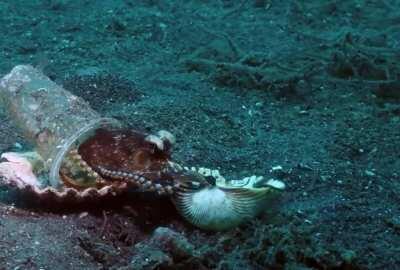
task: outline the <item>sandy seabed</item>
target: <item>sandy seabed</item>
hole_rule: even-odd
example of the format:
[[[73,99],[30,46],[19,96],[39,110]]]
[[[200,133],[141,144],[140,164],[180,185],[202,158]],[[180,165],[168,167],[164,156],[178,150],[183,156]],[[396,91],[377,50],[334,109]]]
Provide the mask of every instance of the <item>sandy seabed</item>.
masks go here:
[[[283,166],[278,176],[288,185],[285,194],[265,215],[230,232],[210,233],[193,228],[179,217],[169,203],[160,199],[124,198],[74,209],[38,206],[18,191],[4,187],[0,188],[0,269],[399,269],[400,223],[399,195],[400,191],[400,124],[399,37],[400,3],[396,1],[287,1],[199,1],[128,1],[72,1],[64,0],[22,1],[0,1],[1,47],[0,73],[5,76],[16,64],[33,64],[66,89],[90,102],[91,106],[105,116],[115,117],[130,127],[150,132],[166,128],[178,138],[173,158],[189,165],[217,168],[226,176],[238,178],[253,174],[268,175],[273,166]],[[3,109],[0,115],[0,152],[30,148]],[[160,236],[169,239],[163,246],[156,243]]]

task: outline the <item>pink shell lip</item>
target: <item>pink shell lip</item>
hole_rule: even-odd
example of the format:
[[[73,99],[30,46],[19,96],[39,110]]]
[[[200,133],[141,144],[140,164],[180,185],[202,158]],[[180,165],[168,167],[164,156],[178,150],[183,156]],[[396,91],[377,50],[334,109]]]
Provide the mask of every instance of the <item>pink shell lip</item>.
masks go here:
[[[72,188],[66,188],[61,191],[57,190],[52,187],[48,187],[41,189],[35,186],[26,185],[24,186],[18,186],[18,190],[23,193],[27,193],[36,198],[40,201],[47,202],[54,202],[66,204],[76,204],[94,202],[102,200],[109,197],[114,197],[118,195],[127,191],[128,189],[126,184],[119,186],[106,186],[100,189],[92,188],[88,188],[80,191]]]
[[[113,186],[107,186],[100,189],[93,188],[89,188],[82,191],[79,191],[72,188],[67,188],[62,191],[59,191],[51,187],[47,187],[43,189],[40,189],[36,187],[27,185],[23,187],[17,187],[19,196],[21,194],[26,201],[32,202],[34,206],[39,205],[40,207],[44,206],[45,209],[50,209],[57,208],[61,206],[76,206],[93,205],[93,203],[106,202],[108,199],[115,198],[122,194],[126,193],[129,189],[124,186],[117,187]]]
[[[82,190],[77,190],[73,188],[64,187],[59,190],[53,187],[46,187],[42,188],[40,182],[33,172],[31,163],[24,157],[20,154],[11,152],[1,154],[1,158],[6,161],[0,162],[0,184],[15,187],[23,194],[29,194],[35,197],[40,201],[47,201],[71,203],[80,203],[88,201],[96,201],[110,196],[112,197],[127,191],[129,187],[127,183],[120,183],[107,186],[97,189],[92,187]]]
[[[33,205],[37,203],[42,207],[47,209],[49,208],[72,205],[88,205],[92,203],[105,202],[110,198],[123,197],[122,195],[138,189],[134,182],[122,182],[114,181],[107,185],[100,188],[90,187],[83,189],[76,189],[72,187],[68,187],[61,185],[57,188],[49,185],[50,184],[43,185],[38,177],[35,175],[32,164],[37,160],[32,160],[32,154],[33,152],[22,153],[8,152],[1,155],[2,160],[0,163],[0,185],[16,188],[21,198],[31,200]],[[147,193],[142,190],[141,193]],[[147,192],[153,194],[155,192]],[[36,158],[37,156],[33,155]]]
[[[1,159],[6,160],[0,163],[0,175],[7,179],[14,179],[14,181],[21,185],[27,184],[33,186],[39,186],[40,184],[37,178],[34,174],[32,170],[32,165],[28,160],[17,153],[11,152],[1,154]]]

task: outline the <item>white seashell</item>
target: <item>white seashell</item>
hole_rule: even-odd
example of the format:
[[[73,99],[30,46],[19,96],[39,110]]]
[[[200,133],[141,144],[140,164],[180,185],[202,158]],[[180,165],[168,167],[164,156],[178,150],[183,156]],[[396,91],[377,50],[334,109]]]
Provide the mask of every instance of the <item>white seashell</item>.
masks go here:
[[[208,230],[219,231],[231,229],[246,221],[255,217],[268,207],[268,202],[281,192],[285,187],[284,183],[278,180],[272,179],[259,188],[253,187],[257,180],[261,181],[263,177],[252,176],[236,181],[241,183],[232,185],[225,181],[213,186],[198,185],[198,187],[192,184],[191,189],[183,189],[176,192],[173,200],[178,210],[185,219],[197,227]]]

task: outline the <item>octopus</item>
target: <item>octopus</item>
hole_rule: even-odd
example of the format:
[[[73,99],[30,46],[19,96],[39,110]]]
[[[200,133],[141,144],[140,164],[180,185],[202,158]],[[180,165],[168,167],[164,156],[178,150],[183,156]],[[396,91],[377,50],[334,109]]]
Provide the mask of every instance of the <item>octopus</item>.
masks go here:
[[[3,155],[7,162],[0,163],[0,182],[17,186],[21,190],[27,191],[47,202],[55,199],[62,202],[69,201],[84,201],[90,198],[101,199],[111,194],[117,194],[128,189],[170,197],[179,213],[190,223],[202,229],[218,231],[230,229],[242,223],[255,217],[267,207],[267,203],[285,188],[284,183],[278,180],[272,179],[267,180],[260,176],[252,176],[237,180],[226,180],[218,171],[202,167],[186,167],[174,162],[171,157],[172,147],[175,142],[174,136],[170,133],[163,130],[153,134],[147,134],[132,130],[124,129],[111,130],[99,128],[88,138],[70,149],[64,160],[59,172],[61,187],[57,188],[40,184],[32,172],[36,167],[40,167],[40,158],[37,153],[31,152],[21,155],[8,153]],[[10,167],[16,169],[7,171]]]
[[[103,187],[115,182],[118,183],[124,182],[143,191],[155,192],[161,195],[170,194],[180,185],[174,179],[177,175],[178,169],[182,171],[182,168],[171,161],[171,149],[175,139],[171,133],[163,130],[154,135],[147,135],[143,133],[127,129],[119,130],[97,129],[95,134],[81,144],[76,148],[71,149],[64,165],[61,169],[60,177],[66,186],[78,189],[83,189],[92,186],[99,188]]]
[[[16,187],[18,192],[44,202],[44,205],[52,205],[53,200],[63,204],[83,204],[104,199],[109,196],[117,196],[129,190],[156,195],[151,197],[163,196],[171,200],[180,214],[190,223],[200,228],[210,230],[227,230],[253,218],[269,206],[268,201],[285,188],[284,182],[274,179],[265,179],[261,176],[252,176],[239,179],[226,179],[215,169],[183,166],[174,161],[172,153],[175,138],[170,132],[163,130],[149,134],[125,128],[115,119],[103,118],[83,100],[73,95],[47,78],[43,73],[28,65],[19,65],[0,80],[0,91],[2,102],[8,112],[36,148],[30,152],[20,153],[2,153],[0,163],[0,185]]]

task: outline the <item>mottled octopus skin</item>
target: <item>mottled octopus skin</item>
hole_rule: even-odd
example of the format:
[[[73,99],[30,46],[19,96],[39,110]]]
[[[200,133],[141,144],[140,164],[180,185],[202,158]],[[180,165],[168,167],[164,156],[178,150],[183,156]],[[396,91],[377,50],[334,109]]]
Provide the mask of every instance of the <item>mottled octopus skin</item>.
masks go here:
[[[151,181],[155,184],[163,186],[171,185],[173,179],[168,173],[168,162],[170,159],[170,150],[171,146],[168,141],[165,141],[165,147],[161,150],[153,143],[146,140],[146,134],[131,130],[114,130],[98,129],[94,135],[85,141],[79,146],[78,153],[86,163],[106,180],[114,181],[123,179],[122,175],[126,175],[124,180],[135,180],[134,177],[141,176],[147,181]]]

